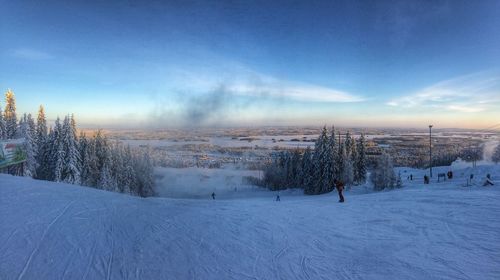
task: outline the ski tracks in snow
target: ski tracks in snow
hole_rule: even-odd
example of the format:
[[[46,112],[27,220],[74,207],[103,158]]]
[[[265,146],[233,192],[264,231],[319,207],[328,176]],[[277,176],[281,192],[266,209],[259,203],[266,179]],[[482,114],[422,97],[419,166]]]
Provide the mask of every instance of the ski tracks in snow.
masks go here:
[[[88,264],[84,274],[82,278],[82,280],[88,279],[87,276],[92,266],[92,264],[95,258],[95,253],[97,245],[97,241],[95,239],[92,246],[92,247],[90,251],[90,256]]]
[[[70,201],[64,208],[51,222],[46,228],[43,233],[41,238],[34,249],[31,253],[22,270],[18,277],[18,280],[22,279],[26,273],[34,257],[37,253],[39,250],[42,243],[45,239],[52,227],[67,211],[70,207],[75,201]]]
[[[106,278],[107,280],[111,279],[112,266],[113,262],[114,254],[114,241],[112,236],[111,239],[111,254],[108,262],[107,269],[107,274]],[[111,236],[113,231],[113,226],[111,224]]]
[[[2,246],[1,248],[0,246],[0,252],[4,252],[5,249],[8,245],[11,238],[16,235],[16,234],[19,230],[19,228],[17,228],[13,230],[6,239],[6,240]]]
[[[261,256],[258,253],[257,255],[254,262],[252,269],[252,273],[253,273],[255,279],[259,279],[257,277],[258,272],[257,274],[257,267],[259,260]]]
[[[302,273],[305,277],[305,279],[311,279],[307,270],[308,270],[307,261],[308,260],[307,257],[303,256],[301,256],[301,269]]]
[[[99,217],[96,223],[96,227],[90,236],[93,238],[92,246],[86,258],[89,260],[85,269],[82,279],[89,279],[97,277],[91,273],[99,272],[102,279],[106,279],[108,280],[112,278],[113,268],[113,263],[115,259],[115,226],[117,216],[116,213],[116,206],[112,204],[108,209],[112,210],[108,213],[99,213],[95,216]],[[106,210],[106,208],[93,208],[87,207],[87,212],[97,212]],[[103,248],[110,248],[109,254],[105,254],[100,250]],[[80,210],[79,214],[82,214]]]
[[[281,279],[280,274],[280,268],[279,266],[280,262],[279,262],[282,257],[286,252],[289,248],[288,235],[284,234],[285,246],[281,248],[281,249],[278,253],[273,256],[272,261],[274,271],[276,278],[277,279]]]
[[[266,200],[205,202],[197,200],[143,199],[83,189],[73,193],[65,193],[70,189],[61,187],[58,191],[60,199],[53,203],[54,194],[48,187],[44,196],[35,198],[38,204],[33,204],[32,197],[19,197],[18,202],[0,206],[1,210],[16,218],[10,220],[0,243],[3,264],[0,278],[11,279],[45,278],[50,279],[303,279],[346,279],[381,278],[396,279],[402,277],[417,279],[498,279],[499,241],[498,199],[499,189],[483,189],[470,193],[460,190],[407,189],[352,197],[347,204],[331,204],[331,196],[297,198],[277,204]],[[14,246],[28,239],[31,243],[20,250]],[[5,184],[0,187],[15,190],[24,186]],[[36,205],[23,216],[26,205]],[[41,217],[37,207],[45,210]]]

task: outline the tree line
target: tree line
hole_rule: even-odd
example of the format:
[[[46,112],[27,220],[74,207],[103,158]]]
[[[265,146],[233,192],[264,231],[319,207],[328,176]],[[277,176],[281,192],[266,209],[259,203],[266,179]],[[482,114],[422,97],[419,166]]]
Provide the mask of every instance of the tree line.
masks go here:
[[[77,134],[76,122],[73,115],[66,115],[62,121],[58,116],[53,126],[48,127],[43,105],[39,107],[36,122],[30,114],[23,114],[18,123],[16,111],[15,97],[12,91],[8,90],[5,95],[5,109],[3,113],[0,106],[0,139],[9,139],[24,138],[24,142],[27,159],[22,168],[7,168],[7,172],[43,180],[68,183],[145,197],[154,195],[153,166],[149,153],[136,151],[118,142],[109,140],[100,131],[89,137],[83,133]]]
[[[279,190],[294,187],[304,189],[304,194],[320,194],[332,191],[334,187],[334,180],[339,180],[343,182],[347,185],[360,184],[366,182],[366,165],[365,138],[363,134],[356,140],[347,132],[343,140],[338,133],[338,139],[333,126],[329,132],[325,125],[315,143],[314,149],[306,148],[305,151],[296,150],[290,151],[285,151],[275,155],[272,161],[265,167],[264,174],[263,183],[272,190]]]
[[[313,150],[309,146],[304,150],[297,149],[289,151],[284,151],[274,155],[270,163],[265,166],[263,179],[260,183],[272,190],[281,190],[289,188],[302,188],[305,194],[313,195],[331,192],[334,188],[334,181],[339,180],[349,187],[355,185],[365,184],[367,177],[366,139],[363,134],[356,140],[348,131],[342,139],[340,132],[336,134],[333,126],[329,132],[325,125],[315,143]],[[385,188],[393,188],[399,186],[401,181],[396,177],[389,154],[383,153],[378,159],[370,177],[375,190],[381,190]]]

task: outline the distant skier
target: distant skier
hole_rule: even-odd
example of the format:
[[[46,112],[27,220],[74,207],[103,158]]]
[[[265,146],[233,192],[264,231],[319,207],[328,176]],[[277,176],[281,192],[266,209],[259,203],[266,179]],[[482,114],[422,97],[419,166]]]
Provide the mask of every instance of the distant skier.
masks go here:
[[[280,201],[280,196],[281,195],[277,194],[276,201]]]
[[[339,197],[339,202],[342,203],[344,202],[343,189],[344,191],[344,183],[336,179],[334,181],[334,185],[337,189]]]
[[[424,184],[429,184],[429,177],[426,175],[424,175]]]
[[[412,182],[413,178],[413,175],[411,173],[410,175],[410,179]]]
[[[216,196],[214,191],[211,195],[213,199],[214,200],[215,200],[215,196]]]
[[[447,174],[448,179],[452,179],[453,177],[453,172],[452,171],[448,171]]]

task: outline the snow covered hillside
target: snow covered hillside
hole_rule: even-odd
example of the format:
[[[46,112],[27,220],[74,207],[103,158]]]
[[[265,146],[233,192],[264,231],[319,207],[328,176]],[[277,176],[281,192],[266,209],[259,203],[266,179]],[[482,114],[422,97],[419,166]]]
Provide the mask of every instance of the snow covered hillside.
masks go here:
[[[402,173],[405,189],[364,194],[355,190],[346,193],[346,203],[338,204],[336,194],[313,196],[282,195],[281,203],[273,201],[274,195],[228,200],[153,198],[141,198],[70,185],[40,181],[0,174],[0,279],[427,279],[500,279],[500,168],[496,166],[479,166],[480,172],[476,172],[477,183],[471,187],[462,187],[471,170],[455,170],[456,178],[442,183],[421,184],[423,171],[404,169]],[[482,187],[480,181],[487,172],[493,176],[494,187]],[[407,181],[405,176],[410,173],[419,180]]]

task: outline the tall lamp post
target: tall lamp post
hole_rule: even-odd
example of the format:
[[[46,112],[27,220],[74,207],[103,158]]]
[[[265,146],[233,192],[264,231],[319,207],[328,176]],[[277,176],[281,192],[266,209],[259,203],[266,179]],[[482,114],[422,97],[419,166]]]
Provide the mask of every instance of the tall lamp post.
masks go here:
[[[430,177],[432,177],[432,134],[431,130],[433,126],[434,125],[429,125],[429,152],[430,168]]]

